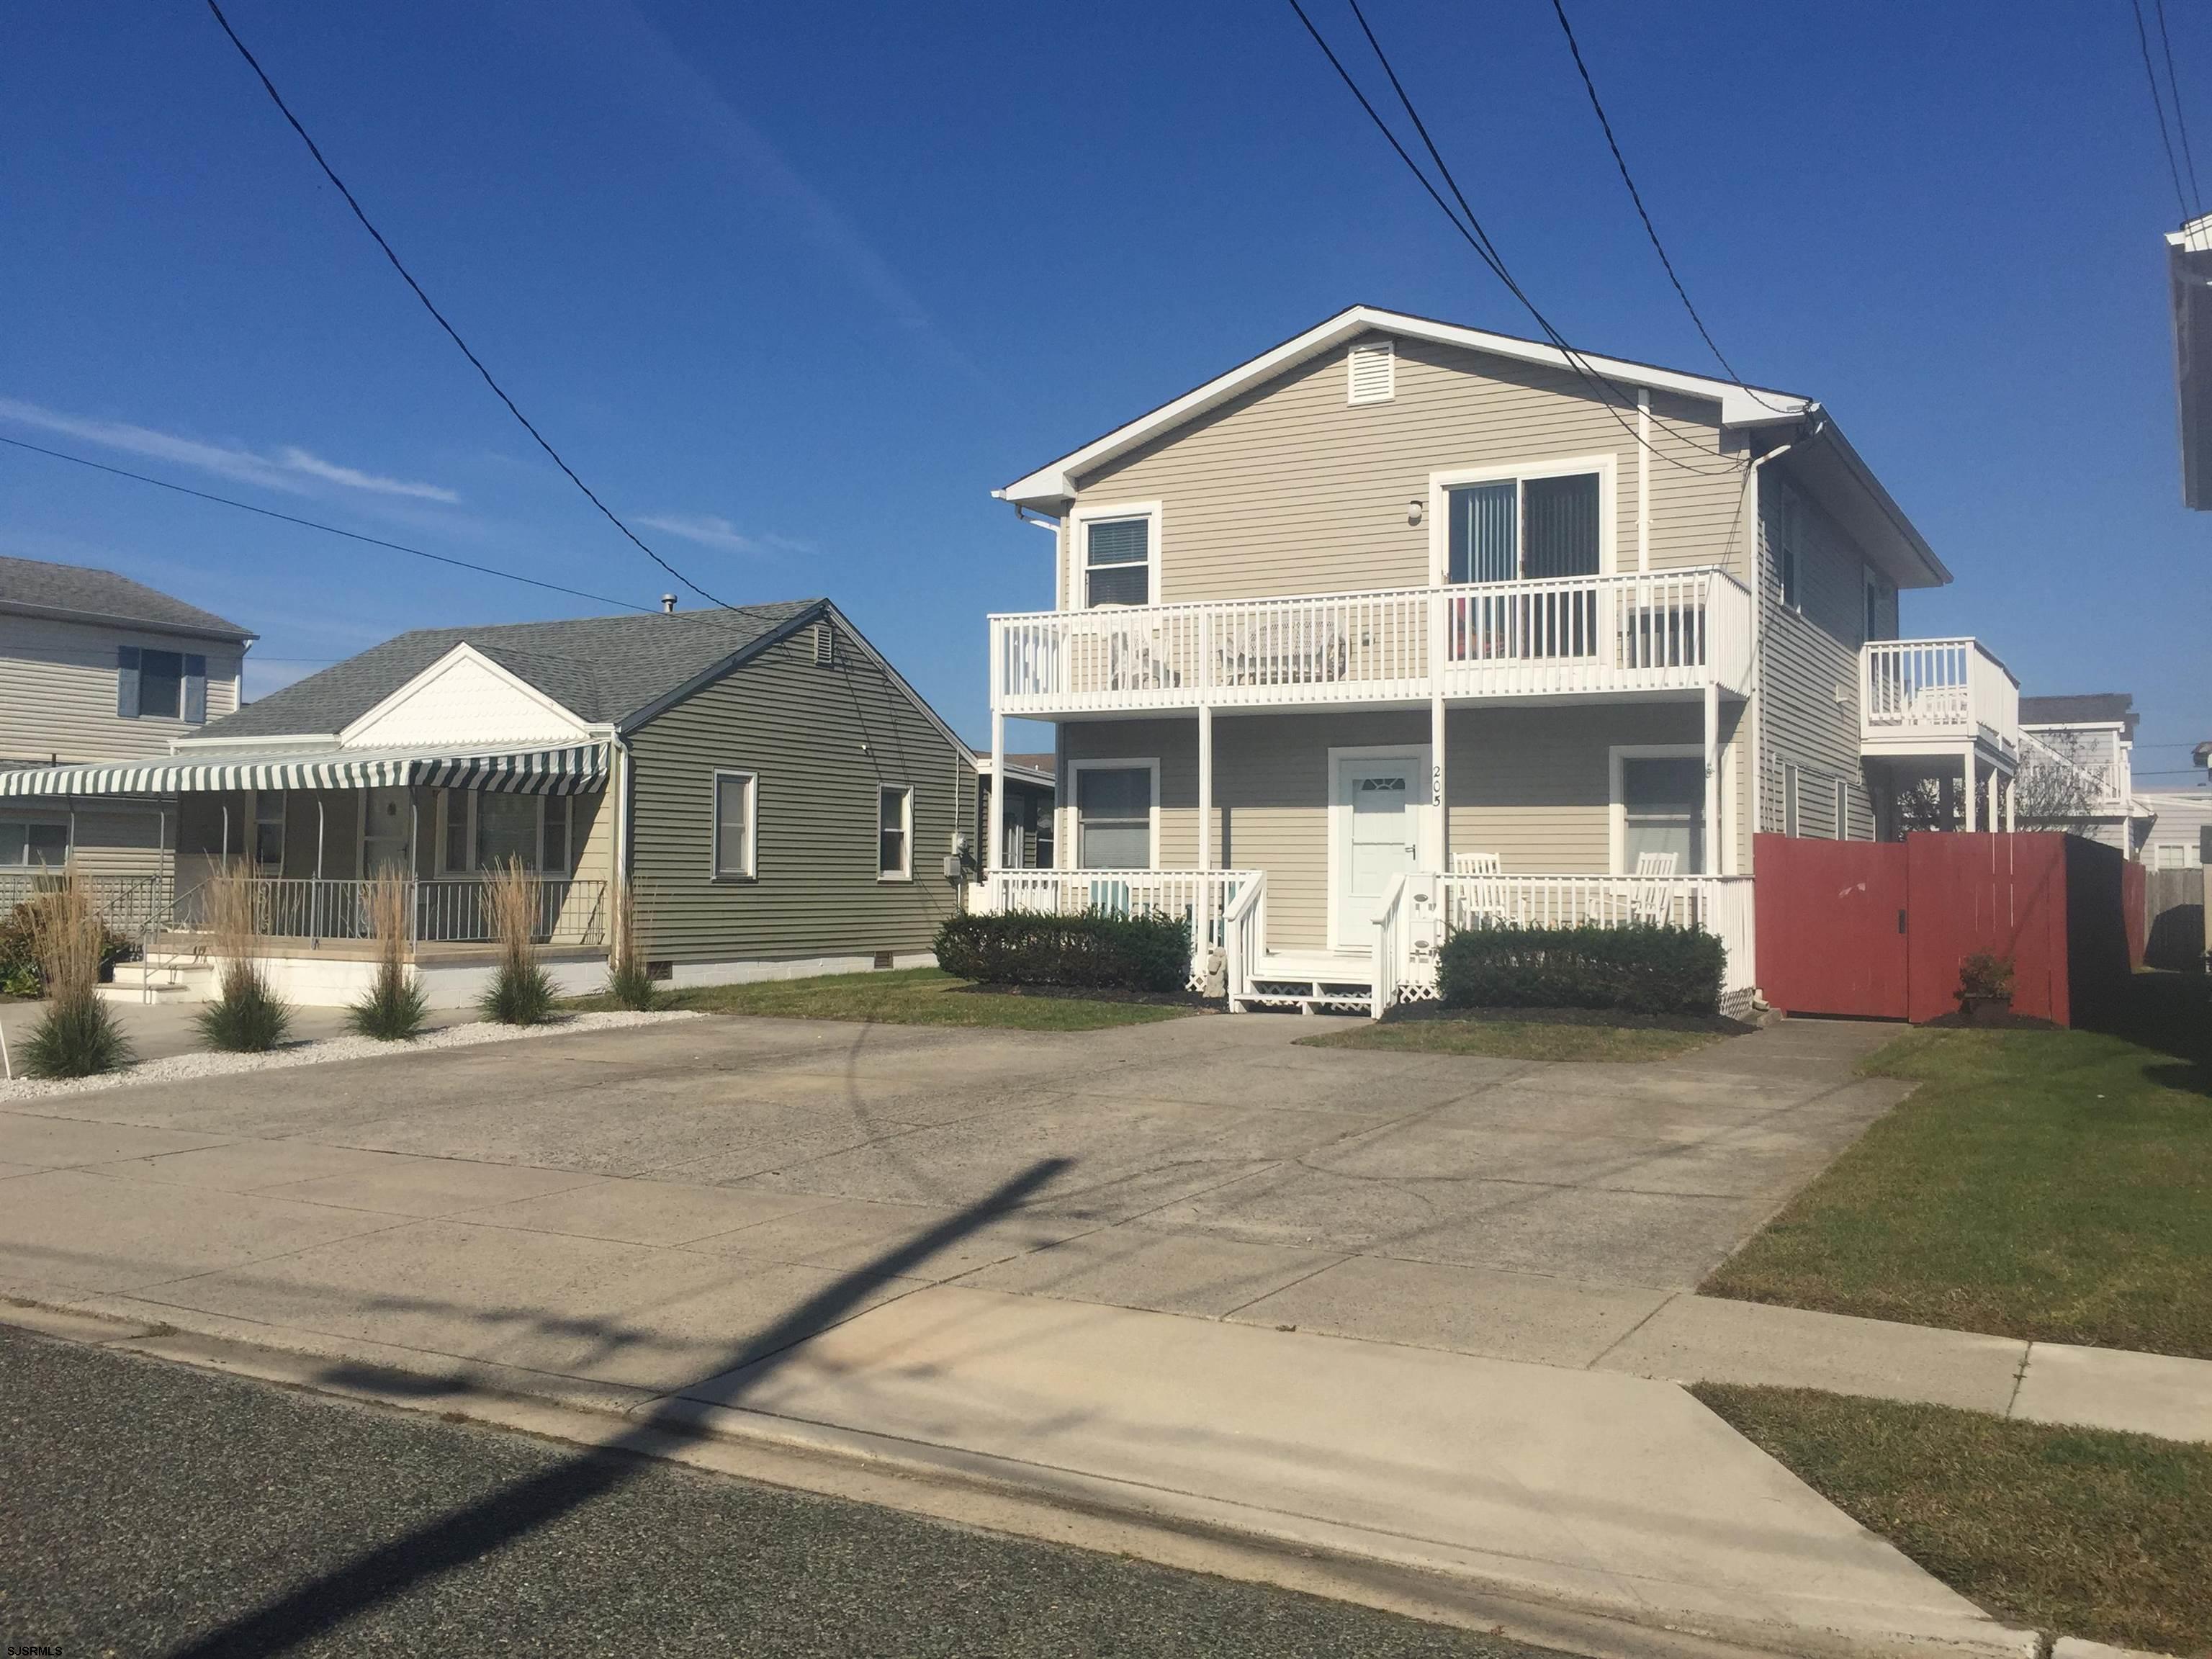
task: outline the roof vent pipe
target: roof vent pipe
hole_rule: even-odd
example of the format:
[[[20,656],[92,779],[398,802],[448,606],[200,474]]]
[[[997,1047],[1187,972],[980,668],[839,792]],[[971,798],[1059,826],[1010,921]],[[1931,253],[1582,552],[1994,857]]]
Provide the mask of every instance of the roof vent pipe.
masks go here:
[[[661,597],[661,606],[665,614],[674,614],[677,605],[677,596],[672,593],[664,593]]]

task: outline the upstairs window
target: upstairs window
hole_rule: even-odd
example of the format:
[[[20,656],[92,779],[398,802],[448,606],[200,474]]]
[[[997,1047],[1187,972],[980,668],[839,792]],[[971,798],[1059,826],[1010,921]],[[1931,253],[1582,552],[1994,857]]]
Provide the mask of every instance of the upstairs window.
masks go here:
[[[1085,606],[1141,605],[1152,603],[1152,520],[1147,515],[1081,520]]]
[[[207,662],[204,655],[125,646],[117,649],[118,682],[117,714],[125,719],[151,718],[180,719],[195,725],[206,720]]]
[[[1580,472],[1493,481],[1451,488],[1447,491],[1449,536],[1448,580],[1454,583],[1478,583],[1594,575],[1601,569],[1601,479],[1596,472]]]
[[[1778,582],[1783,605],[1802,609],[1800,546],[1802,532],[1802,516],[1795,497],[1785,494],[1782,499],[1775,555]]]

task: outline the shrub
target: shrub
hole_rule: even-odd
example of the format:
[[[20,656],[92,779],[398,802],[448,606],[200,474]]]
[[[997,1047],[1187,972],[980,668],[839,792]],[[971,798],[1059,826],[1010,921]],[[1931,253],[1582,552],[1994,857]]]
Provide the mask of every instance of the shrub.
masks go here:
[[[95,909],[89,888],[71,871],[51,890],[23,905],[32,957],[52,1000],[25,1047],[26,1068],[33,1077],[76,1078],[113,1070],[131,1060],[131,1050],[110,1008],[96,996],[107,933]]]
[[[643,956],[635,884],[626,880],[618,884],[614,901],[614,945],[610,956],[607,994],[619,1006],[639,1011],[653,1009],[658,998]]]
[[[1439,954],[1439,994],[1446,1006],[1582,1007],[1648,1013],[1712,1015],[1717,1007],[1726,955],[1719,938],[1698,929],[1668,926],[1584,927],[1561,928],[1480,927],[1453,933]]]
[[[1156,913],[1128,916],[1094,912],[1071,915],[1015,913],[999,915],[958,915],[947,919],[939,928],[934,945],[940,968],[959,977],[995,984],[1042,985],[1167,992],[1182,989],[1189,972],[1192,946],[1189,921]]]
[[[68,878],[57,878],[55,885],[18,903],[0,922],[0,994],[32,998],[44,996],[46,981],[40,967],[33,939],[35,919],[40,908],[49,904]],[[112,979],[113,968],[118,961],[134,959],[138,952],[136,941],[100,924],[97,978],[101,982]]]
[[[207,884],[207,911],[214,937],[213,955],[221,963],[218,998],[197,1015],[195,1023],[208,1046],[221,1051],[264,1053],[281,1042],[289,1031],[292,1012],[270,987],[261,959],[260,895],[255,878],[243,869],[231,868],[219,872]]]
[[[1984,950],[1973,952],[1962,961],[1959,998],[1962,1004],[1969,999],[1987,999],[2009,1001],[2015,989],[2016,974],[2013,957]]]
[[[488,1019],[522,1026],[544,1023],[552,1013],[558,994],[549,975],[537,960],[534,933],[540,890],[536,875],[513,859],[486,880],[485,899],[501,955],[492,983],[478,1003]]]
[[[409,884],[397,871],[386,869],[373,880],[368,893],[369,917],[377,950],[375,975],[368,993],[348,1010],[349,1024],[358,1034],[385,1041],[407,1040],[420,1033],[427,1015],[427,995],[422,985],[410,974],[407,956]]]

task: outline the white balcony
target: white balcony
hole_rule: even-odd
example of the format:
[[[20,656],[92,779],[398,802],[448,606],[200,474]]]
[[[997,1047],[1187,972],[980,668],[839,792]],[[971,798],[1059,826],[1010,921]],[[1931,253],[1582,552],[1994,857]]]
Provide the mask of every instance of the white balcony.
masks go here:
[[[1751,603],[1747,591],[1723,570],[1701,569],[1205,603],[993,616],[990,622],[993,708],[998,714],[1030,717],[1212,708],[1418,704],[1440,695],[1449,701],[1722,690],[1741,694],[1749,684]]]
[[[1875,757],[1917,757],[1963,754],[1972,748],[2003,769],[2017,767],[2021,747],[2019,684],[2002,661],[1974,639],[1869,641],[1861,652],[1862,751]]]

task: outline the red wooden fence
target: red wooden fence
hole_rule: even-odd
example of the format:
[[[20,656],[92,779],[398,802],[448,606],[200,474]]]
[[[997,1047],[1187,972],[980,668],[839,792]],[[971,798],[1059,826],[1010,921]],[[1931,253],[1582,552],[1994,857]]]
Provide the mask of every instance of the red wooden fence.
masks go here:
[[[2130,867],[2113,849],[2057,833],[1916,834],[1899,843],[1838,842],[1759,835],[1754,842],[1759,981],[1767,1002],[1790,1012],[1929,1020],[1956,1011],[1961,965],[1975,951],[1986,951],[2014,961],[2014,1012],[2069,1025],[2140,957],[2141,905],[2127,908]]]

